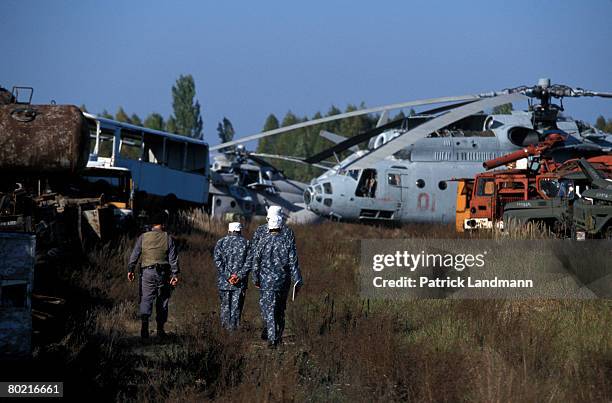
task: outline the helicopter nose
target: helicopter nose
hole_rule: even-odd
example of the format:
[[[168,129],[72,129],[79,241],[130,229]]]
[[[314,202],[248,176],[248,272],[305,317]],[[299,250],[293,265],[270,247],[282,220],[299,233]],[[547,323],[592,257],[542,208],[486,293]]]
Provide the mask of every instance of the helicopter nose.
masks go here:
[[[303,195],[306,206],[309,206],[312,201],[313,195],[313,189],[310,187],[306,188]]]
[[[330,214],[332,211],[332,206],[333,202],[332,197],[332,189],[333,187],[331,182],[328,178],[324,183],[314,183],[305,190],[304,195],[304,200],[308,209],[318,214]]]

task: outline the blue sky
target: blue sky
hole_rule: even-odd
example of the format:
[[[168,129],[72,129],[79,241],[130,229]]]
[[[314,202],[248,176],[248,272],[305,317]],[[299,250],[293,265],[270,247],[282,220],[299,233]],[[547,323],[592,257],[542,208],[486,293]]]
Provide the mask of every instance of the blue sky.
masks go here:
[[[171,111],[170,89],[179,74],[193,74],[203,112],[205,140],[217,144],[216,125],[226,115],[233,123],[238,137],[260,131],[267,114],[274,113],[280,118],[289,110],[301,116],[327,110],[332,103],[343,108],[348,104],[364,102],[369,106],[429,97],[475,93],[533,83],[540,77],[551,77],[553,81],[595,90],[612,91],[612,0],[568,1],[317,1],[300,2],[278,1],[53,1],[1,0],[0,5],[0,86],[29,85],[35,87],[34,102],[43,103],[53,99],[59,103],[86,104],[91,112],[116,111],[119,106],[142,117],[155,110],[167,117]],[[581,99],[564,102],[569,115],[591,122],[600,114],[612,119],[612,100]]]

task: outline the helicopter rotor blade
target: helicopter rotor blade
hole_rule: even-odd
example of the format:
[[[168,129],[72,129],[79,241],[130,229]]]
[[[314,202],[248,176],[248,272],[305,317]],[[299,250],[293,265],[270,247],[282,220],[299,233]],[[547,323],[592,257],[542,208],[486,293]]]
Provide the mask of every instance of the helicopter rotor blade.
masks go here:
[[[276,167],[267,161],[263,160],[264,159],[259,158],[257,154],[254,155],[253,153],[248,153],[246,158],[250,159],[257,164],[262,166],[271,168],[276,171],[279,171]]]
[[[304,161],[308,163],[317,163],[322,161],[327,158],[351,148],[385,131],[401,126],[403,119],[398,119],[360,134],[350,137],[343,141],[312,156],[305,159]]]
[[[319,134],[322,137],[326,139],[335,144],[339,144],[347,139],[347,137],[341,136],[331,132],[329,132],[325,130],[321,130]],[[358,147],[354,146],[349,148],[352,152],[356,152],[359,150]]]
[[[334,155],[356,146],[358,144],[364,142],[377,135],[387,130],[393,129],[401,126],[403,119],[397,119],[386,124],[349,138],[331,147],[305,159],[306,162],[311,163],[317,163]],[[424,115],[431,115],[436,114],[474,102],[477,100],[469,100],[440,107],[417,113],[417,116]]]
[[[424,105],[472,100],[476,100],[480,97],[476,95],[466,95],[462,96],[457,96],[434,98],[411,101],[380,106],[352,111],[348,112],[299,123],[292,125],[255,134],[246,136],[239,139],[209,147],[211,151],[255,140],[262,138],[287,132],[324,123],[356,116],[389,110],[401,109],[409,107]]]
[[[266,163],[261,165],[272,166],[261,158],[265,158],[278,159],[292,162],[306,165],[310,165],[320,169],[327,170],[332,167],[324,165],[315,163],[308,163],[303,159],[296,157],[292,157],[288,156],[278,155],[262,153],[249,153],[249,155],[255,162],[259,163],[259,161]],[[256,158],[252,158],[254,156]]]
[[[418,140],[425,137],[431,133],[462,119],[486,109],[504,104],[511,103],[526,99],[526,96],[520,93],[512,93],[510,94],[504,94],[490,98],[485,98],[469,104],[458,107],[443,115],[428,121],[387,142],[371,152],[349,163],[346,167],[353,165],[357,168],[361,168],[370,166],[380,160],[400,150],[413,144]]]
[[[417,112],[415,116],[428,115],[436,115],[440,113],[445,112],[452,109],[474,102],[476,102],[478,99],[474,100],[471,100],[460,102],[431,109],[420,112]]]

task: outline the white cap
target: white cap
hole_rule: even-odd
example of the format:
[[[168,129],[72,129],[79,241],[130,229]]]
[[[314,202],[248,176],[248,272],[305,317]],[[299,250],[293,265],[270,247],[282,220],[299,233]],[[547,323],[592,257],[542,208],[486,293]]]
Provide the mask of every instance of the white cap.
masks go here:
[[[280,216],[273,216],[268,219],[268,228],[271,229],[277,229],[281,228],[283,221],[282,217]]]
[[[230,222],[229,225],[229,232],[240,232],[242,229],[242,224],[239,222]]]
[[[282,217],[282,208],[279,206],[270,206],[268,209],[267,214],[267,218],[276,217]]]

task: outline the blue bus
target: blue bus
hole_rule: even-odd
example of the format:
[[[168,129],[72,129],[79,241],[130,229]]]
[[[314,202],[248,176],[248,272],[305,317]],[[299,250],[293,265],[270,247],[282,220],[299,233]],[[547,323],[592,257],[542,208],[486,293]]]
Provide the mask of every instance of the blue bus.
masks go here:
[[[87,166],[91,168],[106,168],[119,167],[129,169],[133,180],[133,189],[136,195],[177,201],[182,204],[202,206],[207,204],[209,193],[209,179],[210,173],[208,144],[202,140],[155,130],[96,116],[88,113],[84,113],[90,127],[91,145],[89,160]]]

